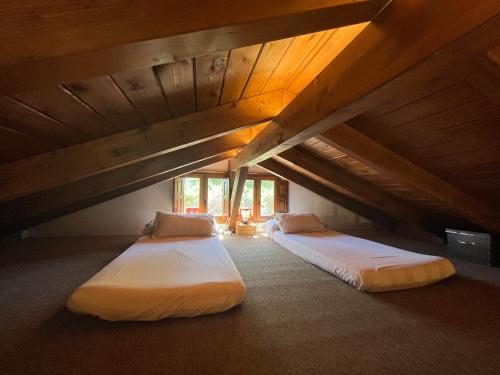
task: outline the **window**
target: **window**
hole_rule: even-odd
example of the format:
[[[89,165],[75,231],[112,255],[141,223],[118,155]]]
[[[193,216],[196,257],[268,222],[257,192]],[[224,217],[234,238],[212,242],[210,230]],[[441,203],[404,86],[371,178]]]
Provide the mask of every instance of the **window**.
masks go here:
[[[184,207],[183,213],[197,213],[201,212],[201,178],[197,177],[186,177],[184,180],[183,208]]]
[[[218,222],[224,222],[228,214],[229,208],[229,179],[222,174],[200,174],[192,174],[175,179],[174,206],[174,211],[180,213],[210,213],[216,218]]]
[[[243,208],[251,209],[250,217],[254,217],[254,180],[248,178],[245,182],[240,205],[240,209]]]
[[[210,178],[209,176],[207,186],[207,213],[211,214],[215,216],[222,216],[225,214],[224,207],[224,196],[225,180],[227,179],[221,178]]]
[[[175,212],[184,213],[211,213],[219,223],[225,222],[229,213],[229,179],[225,174],[209,173],[191,174],[175,179],[174,208]],[[247,208],[251,210],[250,221],[263,221],[268,219],[276,212],[287,212],[287,206],[288,182],[269,175],[249,175],[245,183],[241,201],[240,208]]]
[[[274,205],[275,205],[275,180],[266,180],[262,179],[260,182],[260,204],[259,202],[260,210],[260,217],[268,217],[273,215],[275,211]]]

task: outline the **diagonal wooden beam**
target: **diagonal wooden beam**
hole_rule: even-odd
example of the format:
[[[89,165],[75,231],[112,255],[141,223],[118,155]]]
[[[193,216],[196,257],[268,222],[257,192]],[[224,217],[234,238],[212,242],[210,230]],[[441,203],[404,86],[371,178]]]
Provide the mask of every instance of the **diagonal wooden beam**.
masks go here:
[[[230,206],[230,214],[228,222],[229,230],[235,231],[236,227],[236,222],[239,212],[240,205],[245,183],[249,168],[247,167],[240,167],[236,172],[231,193]]]
[[[171,62],[181,59],[260,43],[368,21],[376,15],[388,0],[335,0],[272,2],[265,0],[240,0],[212,2],[197,0],[180,2],[175,0],[130,2],[110,5],[107,0],[97,0],[82,6],[50,0],[42,3],[20,3],[5,9],[0,27],[0,96],[54,86],[60,83],[70,82],[117,72],[137,69]]]
[[[42,222],[48,218],[52,219],[61,213],[65,214],[82,208],[93,202],[102,202],[104,197],[115,197],[117,191],[130,192],[166,179],[175,171],[179,169],[192,171],[192,165],[201,163],[206,166],[205,161],[221,154],[234,156],[237,149],[241,147],[248,142],[251,131],[251,128],[237,133],[205,142],[167,154],[157,156],[76,181],[48,190],[17,199],[0,205],[0,226],[3,233],[18,231]],[[89,202],[82,206],[81,202]]]
[[[259,163],[259,165],[273,173],[283,178],[293,182],[331,201],[349,210],[390,230],[394,230],[398,222],[383,212],[335,191],[316,181],[293,170],[273,159],[267,159]]]
[[[401,221],[409,221],[413,222],[418,221],[420,216],[416,209],[405,204],[393,196],[367,181],[355,175],[341,167],[318,157],[305,150],[299,146],[297,146],[277,155],[279,159],[283,159],[287,162],[295,165],[302,169],[330,182],[360,197],[366,201],[378,207],[382,210]]]
[[[323,133],[317,137],[322,141],[369,166],[382,172],[400,181],[406,186],[424,196],[443,205],[453,212],[488,230],[500,233],[500,215],[479,201],[409,161],[357,131],[346,124],[342,124]]]
[[[283,108],[282,89],[273,92],[180,117],[156,123],[145,127],[124,132],[18,161],[0,165],[0,203],[36,192],[49,189],[59,185],[102,172],[136,160],[170,152],[269,121]]]
[[[231,163],[232,169],[264,160],[298,144],[315,135],[352,118],[396,95],[397,80],[401,75],[433,55],[438,59],[446,59],[446,54],[441,53],[445,47],[453,53],[454,43],[459,42],[459,38],[476,29],[488,29],[489,24],[498,22],[500,7],[499,1],[445,0],[437,2],[392,1],[294,100],[281,112],[259,136],[252,140]]]
[[[68,206],[55,209],[35,216],[31,216],[23,221],[11,223],[7,226],[2,226],[0,230],[0,237],[12,234],[34,226],[57,218],[113,199],[133,192],[142,189],[160,182],[169,180],[175,178],[220,161],[227,160],[235,156],[236,151],[228,151],[228,152],[194,163],[188,165],[138,182],[80,201],[73,203]]]
[[[406,223],[419,227],[431,233],[440,237],[444,236],[446,225],[443,225],[443,217],[439,218],[410,203],[405,202],[398,198],[367,181],[351,173],[338,165],[331,163],[312,154],[300,147],[295,147],[282,153],[277,156],[278,161],[284,160],[286,164],[291,164],[295,165],[294,169],[298,168],[311,173],[344,189],[352,193],[361,198],[370,205],[386,213],[399,222]],[[428,218],[434,216],[432,223]]]

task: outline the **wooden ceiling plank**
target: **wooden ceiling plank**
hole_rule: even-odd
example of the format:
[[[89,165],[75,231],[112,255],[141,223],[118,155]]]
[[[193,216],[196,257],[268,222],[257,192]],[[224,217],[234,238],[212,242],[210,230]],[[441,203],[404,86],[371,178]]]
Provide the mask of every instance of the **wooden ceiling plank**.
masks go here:
[[[277,66],[261,92],[267,92],[282,88],[287,88],[286,83],[291,75],[293,74],[296,67],[310,62],[308,61],[303,61],[311,57],[310,53],[321,39],[323,35],[329,31],[303,35],[293,38],[292,42]]]
[[[22,102],[15,98],[9,97],[0,98],[0,117],[11,127],[30,136],[40,138],[49,143],[53,143],[62,146],[66,146],[86,141],[89,137],[75,129],[53,118]]]
[[[164,94],[166,98],[173,117],[181,116],[195,111],[195,89],[194,82],[193,59],[186,59],[174,63],[166,64],[155,67],[155,71],[161,84]]]
[[[369,24],[362,31],[321,73],[315,81],[309,85],[255,138],[242,151],[231,163],[232,169],[266,159],[298,144],[306,139],[352,118],[385,101],[389,97],[399,95],[392,89],[391,84],[397,86],[397,79],[402,73],[417,74],[419,69],[412,69],[427,58],[446,59],[448,54],[444,53],[435,54],[445,48],[453,54],[454,41],[460,42],[459,38],[472,31],[479,32],[498,20],[500,9],[498,2],[490,1],[479,4],[470,0],[451,1],[447,0],[437,4],[393,1]],[[448,20],[451,15],[455,21],[452,28]]]
[[[103,76],[84,81],[71,83],[66,86],[70,91],[99,113],[119,130],[126,130],[135,128],[139,126],[144,125],[144,121],[110,76]]]
[[[242,94],[242,98],[247,98],[261,94],[265,86],[268,81],[292,42],[293,38],[286,39],[265,43],[250,76]]]
[[[92,138],[96,138],[108,135],[116,132],[112,125],[85,103],[68,90],[61,86],[14,95],[16,98],[36,109],[64,123],[68,124],[77,129],[81,132],[88,135]]]
[[[2,140],[0,143],[0,163],[5,163],[31,156],[36,154],[50,151],[58,147],[56,146],[45,142],[39,138],[34,138],[15,130],[0,125],[0,139]]]
[[[68,207],[80,208],[79,202],[84,202],[128,186],[150,179],[155,179],[160,176],[179,168],[211,158],[222,153],[230,152],[243,146],[250,138],[251,128],[239,132],[202,143],[167,154],[161,155],[134,163],[106,172],[56,187],[56,188],[34,194],[0,205],[0,225],[3,231],[14,232],[42,222],[41,218],[54,218],[54,212],[66,212]]]
[[[25,4],[5,9],[0,30],[0,96],[55,86],[62,83],[79,81],[122,71],[139,69],[223,50],[227,50],[372,20],[388,0],[323,0],[311,2],[271,2],[267,0],[219,2],[211,3],[201,0],[182,2],[167,1],[126,3],[109,6],[109,1],[100,0],[82,5],[49,0],[39,4]]]
[[[351,211],[388,229],[393,230],[397,225],[396,221],[389,216],[382,212],[365,204],[355,200],[347,196],[325,186],[320,183],[293,170],[273,159],[267,159],[257,164],[282,178],[286,179],[299,185]]]
[[[294,94],[298,94],[337,56],[362,30],[366,27],[367,23],[360,23],[362,24],[351,25],[334,30],[314,56],[308,62],[294,77],[288,84],[286,88]]]
[[[195,59],[196,63],[196,104],[197,110],[203,110],[217,106],[219,103],[224,75],[226,71],[228,56],[228,51],[222,51],[217,53],[198,57]]]
[[[25,200],[12,202],[11,206],[0,207],[0,221],[2,224],[0,227],[0,236],[11,234],[57,218],[119,197],[161,182],[175,178],[220,161],[230,159],[236,154],[236,150],[230,150],[217,155],[188,164],[184,166],[167,171],[108,191],[97,194],[86,194],[79,193],[80,199],[69,199],[64,196],[57,195],[55,191],[48,194],[31,196]],[[54,202],[48,206],[43,204],[43,199]],[[8,214],[13,212],[22,213],[14,218]],[[25,207],[35,207],[35,211],[31,211]],[[79,190],[79,185],[74,187]]]
[[[240,99],[244,88],[252,71],[262,46],[261,44],[260,44],[234,49],[230,51],[228,58],[228,65],[226,71],[225,77],[220,100],[220,104],[224,104],[236,101]]]
[[[162,89],[156,76],[152,68],[146,68],[112,74],[112,77],[121,90],[128,98],[144,120],[148,123],[157,122],[171,118],[170,112],[163,95]]]
[[[434,115],[440,112],[466,104],[480,99],[482,96],[480,92],[467,82],[461,81],[435,93],[423,97],[409,104],[380,116],[371,119],[371,123],[379,124],[383,127],[393,128]]]
[[[441,203],[451,211],[489,230],[500,233],[500,218],[498,214],[477,200],[434,175],[405,159],[360,133],[346,124],[325,131],[319,138],[358,160],[400,181],[406,186],[424,196]]]
[[[6,164],[0,165],[0,175],[5,176],[0,181],[0,201],[5,201],[41,190],[45,190],[67,182],[98,173],[141,158],[151,157],[159,153],[166,153],[265,122],[269,121],[283,109],[282,89],[264,95],[198,112],[181,117],[160,122],[67,148]]]
[[[333,34],[335,33],[337,29],[332,29],[321,32],[320,36],[314,45],[309,51],[302,61],[293,68],[285,82],[283,82],[283,87],[287,88],[289,92],[289,88],[292,82],[294,82],[300,74],[317,58],[319,52],[328,41]]]

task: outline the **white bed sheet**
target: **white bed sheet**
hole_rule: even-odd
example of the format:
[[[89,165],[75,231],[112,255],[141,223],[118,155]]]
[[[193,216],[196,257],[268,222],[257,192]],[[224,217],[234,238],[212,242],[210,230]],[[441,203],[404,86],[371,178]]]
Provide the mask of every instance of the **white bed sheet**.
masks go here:
[[[371,292],[378,292],[414,288],[437,282],[455,274],[455,268],[451,262],[445,258],[420,254],[411,252],[333,231],[308,233],[286,234],[281,231],[275,231],[267,234],[276,242],[291,252],[309,262],[331,273],[359,290]]]
[[[241,303],[245,299],[246,289],[242,279],[232,260],[218,237],[183,237],[155,240],[144,237],[138,240],[129,248],[90,279],[74,291],[66,303],[69,310],[79,314],[88,314],[112,321],[140,320],[145,321],[157,320],[169,317],[189,317],[198,315],[225,311]]]

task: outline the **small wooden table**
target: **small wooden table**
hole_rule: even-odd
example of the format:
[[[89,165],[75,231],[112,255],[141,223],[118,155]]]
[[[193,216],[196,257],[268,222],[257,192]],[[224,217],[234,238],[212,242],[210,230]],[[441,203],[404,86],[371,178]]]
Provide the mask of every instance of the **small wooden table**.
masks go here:
[[[256,225],[252,224],[237,224],[236,229],[236,235],[244,235],[251,236],[256,235]]]

